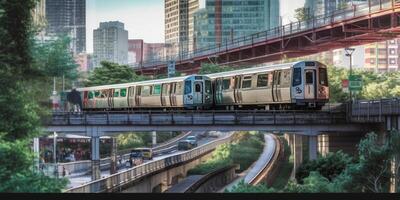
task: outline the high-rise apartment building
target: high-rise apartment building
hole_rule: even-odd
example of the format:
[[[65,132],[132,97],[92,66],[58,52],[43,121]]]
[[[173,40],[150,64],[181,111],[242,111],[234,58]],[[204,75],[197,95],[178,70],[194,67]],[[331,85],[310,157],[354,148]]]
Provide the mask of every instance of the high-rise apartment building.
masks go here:
[[[128,64],[128,32],[124,28],[124,24],[120,22],[116,21],[112,21],[110,22],[101,22],[100,27],[93,32],[94,40],[93,45],[94,53],[94,57],[97,67],[101,61],[108,61],[120,64]]]
[[[164,43],[146,43],[141,39],[133,39],[129,40],[129,48],[128,52],[129,58],[128,57],[129,63],[130,64],[136,64],[140,65],[142,62],[145,63],[150,61],[159,60],[165,57],[165,53],[166,47]]]
[[[250,35],[257,32],[264,31],[279,26],[280,17],[279,16],[280,5],[279,0],[206,0],[205,8],[196,12],[195,17],[195,45],[197,49],[203,48],[210,45],[217,45],[235,38]]]
[[[392,40],[365,45],[365,70],[379,72],[399,71],[399,51],[400,39],[394,39]]]
[[[336,10],[338,10],[350,7],[352,5],[357,5],[365,3],[368,3],[368,0],[306,0],[305,3],[306,12],[311,16],[330,15]]]
[[[199,0],[165,0],[165,42],[169,47],[166,52],[168,56],[172,57],[176,56],[180,53],[189,51],[189,49],[193,48],[193,40],[194,26],[193,15],[197,10],[199,6]]]
[[[68,35],[71,39],[71,49],[75,55],[86,51],[86,0],[46,0],[45,7],[46,11],[47,27],[46,34],[55,35]]]

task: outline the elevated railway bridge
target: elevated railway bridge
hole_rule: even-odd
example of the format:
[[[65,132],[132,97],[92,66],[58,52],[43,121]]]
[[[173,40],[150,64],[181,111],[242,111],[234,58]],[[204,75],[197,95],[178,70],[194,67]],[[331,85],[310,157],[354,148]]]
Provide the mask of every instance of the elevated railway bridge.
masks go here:
[[[115,112],[85,112],[77,114],[69,113],[53,113],[52,118],[46,121],[45,130],[49,132],[70,133],[92,137],[92,180],[100,179],[94,174],[100,169],[99,138],[106,135],[111,136],[122,133],[138,131],[194,131],[198,130],[205,131],[252,131],[256,130],[274,133],[291,133],[290,143],[295,157],[295,166],[299,166],[302,161],[302,138],[307,137],[309,148],[309,159],[315,159],[323,141],[318,138],[322,135],[328,136],[332,134],[343,133],[350,135],[354,133],[366,133],[374,130],[384,132],[394,129],[400,129],[400,98],[375,101],[358,101],[353,103],[350,110],[348,104],[328,106],[319,111],[276,111],[254,110],[220,111],[137,111]],[[185,163],[194,161],[213,149],[219,144],[230,142],[229,137],[218,142],[213,142],[205,149],[198,147],[194,156],[185,157],[186,161],[178,161]],[[166,165],[165,161],[150,162],[153,167],[141,169],[152,173],[162,170],[162,166]],[[114,176],[128,176],[129,172],[125,172],[102,179],[98,180],[103,184],[111,184],[109,180],[119,181]],[[85,188],[71,191],[100,191],[94,188],[103,187],[98,185],[94,186],[88,184]],[[106,186],[110,189],[104,188],[101,191],[111,191],[114,186]],[[125,182],[134,177],[126,178]]]
[[[294,58],[313,54],[330,50],[388,40],[397,37],[400,33],[400,0],[368,0],[364,4],[356,5],[343,10],[338,10],[329,14],[315,17],[307,21],[295,22],[268,30],[243,37],[237,38],[214,45],[188,52],[182,52],[178,55],[171,57],[166,57],[156,60],[152,60],[139,64],[132,64],[138,73],[149,75],[163,74],[167,73],[167,64],[170,59],[176,61],[176,70],[185,73],[190,74],[197,73],[201,66],[201,63],[214,62],[220,65],[241,66],[252,65],[282,60],[284,58]]]

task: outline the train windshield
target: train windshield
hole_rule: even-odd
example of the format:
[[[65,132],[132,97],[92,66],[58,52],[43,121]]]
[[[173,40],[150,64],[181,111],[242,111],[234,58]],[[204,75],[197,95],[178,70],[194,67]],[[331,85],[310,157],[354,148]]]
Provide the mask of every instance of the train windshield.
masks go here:
[[[319,71],[319,78],[320,84],[324,86],[328,86],[327,70],[326,68],[320,68]]]
[[[192,81],[191,80],[187,80],[186,82],[185,80],[185,92],[184,93],[185,95],[193,93],[192,92]]]
[[[302,79],[301,68],[294,68],[293,81],[293,87],[296,86],[300,85],[302,83]]]
[[[210,80],[206,80],[205,83],[205,91],[207,94],[211,94],[211,81]]]

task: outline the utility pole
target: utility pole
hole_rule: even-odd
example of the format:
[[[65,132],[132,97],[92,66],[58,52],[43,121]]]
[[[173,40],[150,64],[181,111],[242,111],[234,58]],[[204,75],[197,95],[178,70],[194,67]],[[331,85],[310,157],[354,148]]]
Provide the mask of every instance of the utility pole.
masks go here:
[[[354,53],[355,49],[353,48],[345,48],[346,54],[350,59],[350,68],[349,85],[349,91],[350,99],[349,110],[351,114],[352,110],[352,105],[353,101],[352,96],[351,81],[350,79],[352,76],[352,54]]]

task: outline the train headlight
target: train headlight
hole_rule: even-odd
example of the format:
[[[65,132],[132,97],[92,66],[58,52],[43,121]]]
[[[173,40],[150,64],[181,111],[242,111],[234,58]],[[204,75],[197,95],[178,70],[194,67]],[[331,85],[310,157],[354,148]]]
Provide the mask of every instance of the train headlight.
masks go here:
[[[193,96],[192,95],[188,95],[188,97],[191,101],[193,98]]]
[[[210,96],[208,95],[206,95],[206,99],[209,100],[210,98]]]
[[[296,87],[296,90],[297,94],[301,94],[302,92],[302,90],[298,87]]]

